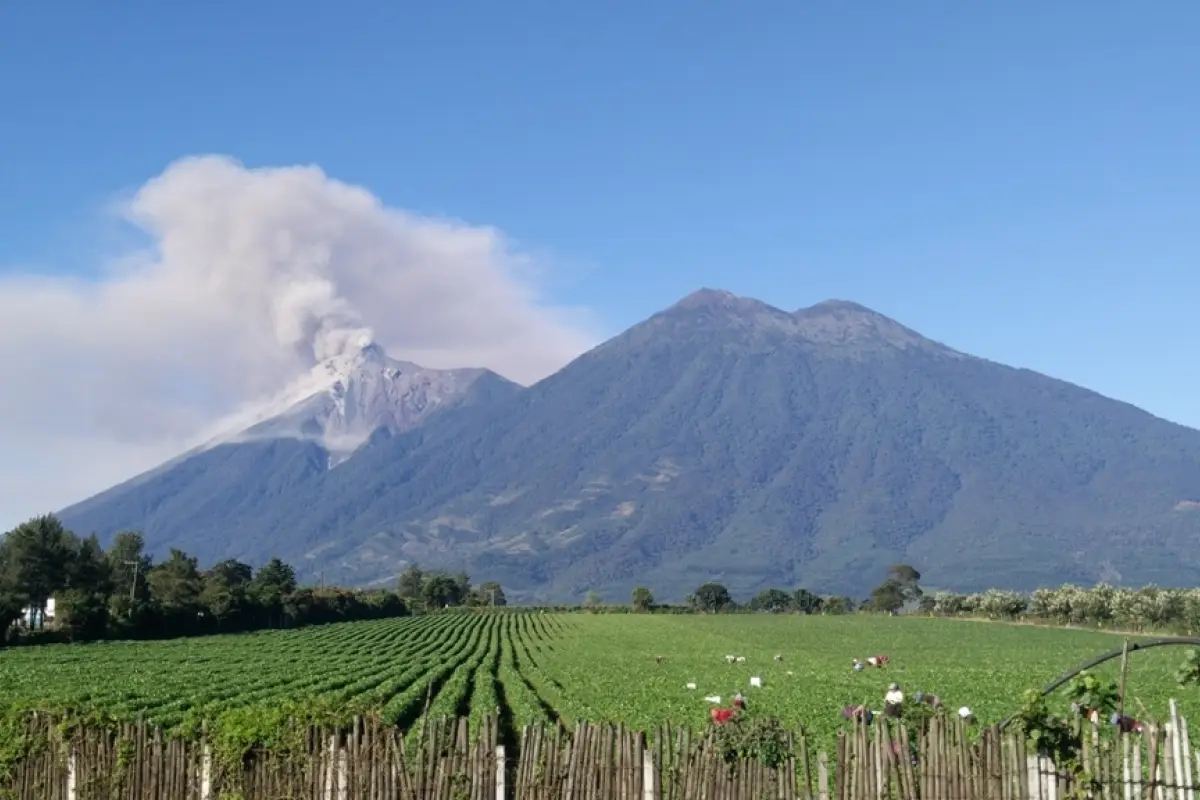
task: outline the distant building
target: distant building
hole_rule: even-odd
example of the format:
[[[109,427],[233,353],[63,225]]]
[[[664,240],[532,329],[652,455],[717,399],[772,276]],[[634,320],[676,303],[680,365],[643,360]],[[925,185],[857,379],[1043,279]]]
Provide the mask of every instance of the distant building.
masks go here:
[[[42,627],[48,627],[52,625],[55,619],[55,600],[52,596],[46,603],[44,618],[42,620]],[[37,621],[38,611],[32,607],[28,607],[23,610],[21,620],[22,624],[28,628],[34,628]]]

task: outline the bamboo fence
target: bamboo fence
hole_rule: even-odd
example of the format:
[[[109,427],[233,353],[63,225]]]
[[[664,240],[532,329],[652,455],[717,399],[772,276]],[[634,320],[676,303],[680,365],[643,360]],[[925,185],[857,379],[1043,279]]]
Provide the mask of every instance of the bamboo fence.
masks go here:
[[[754,757],[729,758],[712,733],[667,727],[649,733],[608,724],[526,728],[506,746],[495,714],[473,732],[464,718],[425,724],[414,746],[406,747],[403,732],[369,719],[357,719],[348,730],[305,729],[286,751],[257,750],[230,761],[213,741],[173,739],[145,723],[111,728],[68,726],[45,715],[32,718],[20,757],[0,750],[0,800],[447,800],[888,800],[1065,800],[1082,797],[1109,800],[1200,800],[1200,752],[1191,747],[1187,724],[1171,703],[1169,722],[1149,725],[1140,733],[1118,733],[1115,728],[1083,725],[1083,747],[1078,765],[1056,764],[1030,751],[1017,730],[976,729],[956,717],[934,717],[922,731],[881,720],[844,731],[823,750],[799,733],[789,734],[774,767]]]

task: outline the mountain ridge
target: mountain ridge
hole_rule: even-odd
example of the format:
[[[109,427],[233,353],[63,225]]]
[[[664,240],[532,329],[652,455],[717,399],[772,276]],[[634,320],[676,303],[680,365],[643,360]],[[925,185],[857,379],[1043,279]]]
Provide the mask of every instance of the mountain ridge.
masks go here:
[[[410,430],[379,432],[335,470],[313,470],[312,452],[280,440],[220,446],[207,457],[234,478],[157,478],[157,495],[144,486],[84,509],[63,512],[67,523],[108,534],[115,527],[145,527],[152,547],[171,542],[224,557],[287,555],[308,568],[358,584],[386,580],[411,562],[466,569],[503,581],[515,598],[576,599],[590,588],[621,595],[640,582],[675,600],[709,578],[742,593],[769,585],[807,585],[810,589],[862,593],[895,561],[909,561],[950,589],[980,588],[999,582],[1017,588],[1121,574],[1126,581],[1163,583],[1200,565],[1194,546],[1200,516],[1174,510],[1182,503],[1200,501],[1200,433],[1057,379],[962,354],[857,304],[832,300],[792,312],[716,290],[702,289],[598,346],[535,385],[468,407],[446,409]],[[199,480],[211,508],[180,505],[166,486],[186,495]],[[279,471],[272,482],[252,476],[263,463]]]

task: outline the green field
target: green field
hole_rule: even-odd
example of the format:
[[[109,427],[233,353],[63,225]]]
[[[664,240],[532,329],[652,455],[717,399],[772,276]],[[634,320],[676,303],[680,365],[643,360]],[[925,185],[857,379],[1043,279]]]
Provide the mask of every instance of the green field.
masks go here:
[[[663,722],[705,724],[710,706],[704,696],[746,693],[752,710],[824,734],[841,727],[840,707],[865,701],[878,708],[887,683],[895,679],[910,695],[919,690],[939,694],[952,708],[967,704],[983,722],[998,720],[1014,710],[1024,689],[1041,686],[1066,670],[1122,643],[1114,634],[976,622],[907,618],[770,615],[681,616],[500,614],[447,614],[315,627],[299,630],[156,642],[123,642],[19,648],[0,652],[0,705],[146,718],[172,728],[226,715],[310,712],[325,719],[372,712],[405,727],[417,721],[431,695],[430,715],[483,714],[500,705],[513,725],[557,720],[621,721],[644,728]],[[1128,691],[1154,715],[1165,716],[1168,697],[1178,697],[1185,715],[1200,708],[1196,689],[1178,689],[1172,677],[1184,654],[1181,648],[1161,648],[1132,656]],[[851,658],[887,653],[893,661],[886,670],[852,671]],[[1098,672],[1115,679],[1119,668],[1115,660]],[[744,656],[746,663],[729,665],[725,654]],[[750,676],[762,678],[762,689],[749,688]],[[1141,715],[1141,707],[1131,699],[1129,713]]]

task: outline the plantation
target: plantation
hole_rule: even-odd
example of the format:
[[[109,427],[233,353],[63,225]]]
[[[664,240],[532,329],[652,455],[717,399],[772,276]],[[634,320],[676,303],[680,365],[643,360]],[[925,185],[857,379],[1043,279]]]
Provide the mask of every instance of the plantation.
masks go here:
[[[910,696],[917,691],[937,693],[951,708],[968,705],[982,722],[999,720],[1018,707],[1022,693],[1121,643],[1115,634],[974,622],[900,617],[768,615],[564,615],[509,613],[453,613],[339,624],[295,630],[154,642],[113,642],[0,650],[0,703],[10,709],[70,710],[84,716],[124,719],[139,717],[185,734],[202,723],[250,725],[265,737],[270,726],[290,717],[333,724],[357,714],[378,714],[386,722],[409,728],[427,708],[430,716],[471,715],[478,718],[499,706],[510,730],[535,722],[616,721],[647,729],[666,721],[697,726],[707,723],[710,695],[720,695],[725,703],[739,690],[747,694],[750,710],[823,735],[842,727],[841,707],[865,702],[878,708],[889,681],[897,681]],[[1180,647],[1137,652],[1130,660],[1127,713],[1159,715],[1174,696],[1185,715],[1200,711],[1194,689],[1177,687],[1174,675],[1184,655]],[[887,668],[853,672],[850,660],[883,652],[892,658]],[[1115,660],[1096,672],[1115,681],[1119,667]],[[761,677],[762,688],[750,688],[750,677]],[[726,655],[742,656],[745,662],[727,663]]]

